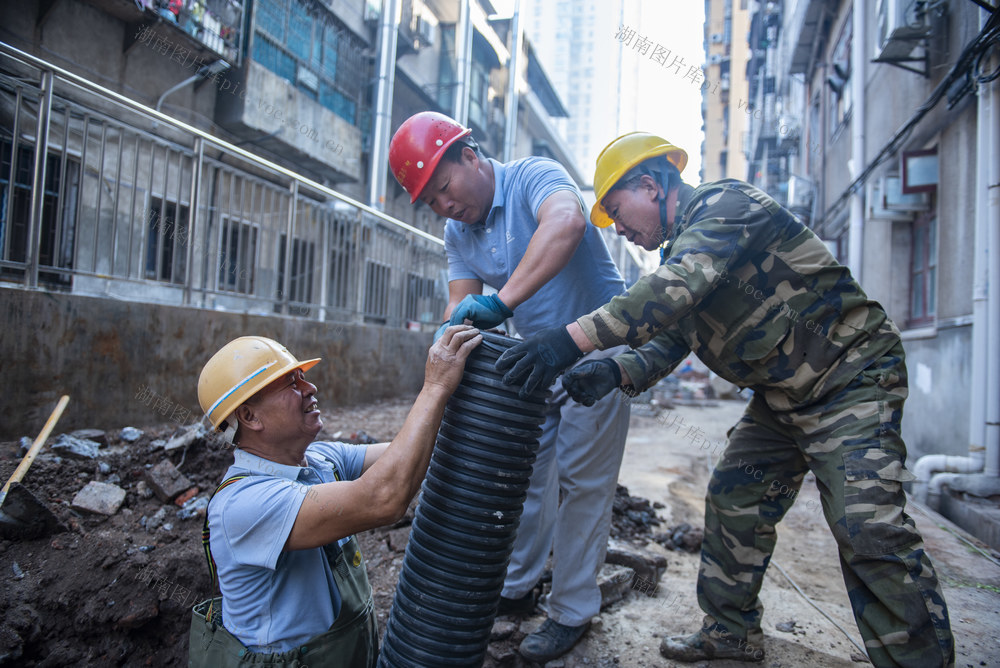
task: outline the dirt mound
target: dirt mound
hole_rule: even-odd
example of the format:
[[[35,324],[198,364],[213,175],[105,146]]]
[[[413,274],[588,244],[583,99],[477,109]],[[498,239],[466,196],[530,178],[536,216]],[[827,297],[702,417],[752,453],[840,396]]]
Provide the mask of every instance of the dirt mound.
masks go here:
[[[149,472],[167,459],[198,490],[192,501],[211,495],[232,460],[231,451],[214,440],[197,437],[186,447],[167,452],[163,448],[177,428],[173,424],[146,427],[140,437],[118,430],[105,432],[96,459],[79,459],[55,454],[48,443],[22,482],[38,498],[46,503],[69,530],[37,539],[0,540],[0,606],[4,611],[0,626],[0,666],[186,666],[191,605],[212,595],[201,539],[202,511],[182,519],[178,504],[164,502],[153,493]],[[385,626],[410,529],[414,505],[404,519],[394,525],[358,535],[367,562],[381,629]],[[386,440],[400,428],[410,404],[396,401],[344,410],[328,421],[322,437],[359,441]],[[620,486],[614,505],[613,537],[646,543],[660,522],[654,506]],[[75,495],[91,481],[113,484],[126,492],[121,508],[110,517],[78,511],[71,506]],[[0,442],[0,476],[4,481],[18,465],[22,453],[18,442]],[[510,652],[524,634],[521,630],[498,639],[487,663],[507,664]]]

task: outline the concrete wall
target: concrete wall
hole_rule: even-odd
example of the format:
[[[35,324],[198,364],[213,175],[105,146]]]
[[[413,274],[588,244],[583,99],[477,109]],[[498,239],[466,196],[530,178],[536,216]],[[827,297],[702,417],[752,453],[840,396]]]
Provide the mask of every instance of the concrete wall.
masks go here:
[[[971,370],[970,350],[972,327],[966,326],[938,330],[934,337],[904,340],[909,381],[909,397],[905,404],[903,415],[903,437],[907,445],[910,466],[921,456],[928,454],[967,455],[969,443],[969,414]]]
[[[319,164],[336,170],[347,178],[360,181],[363,177],[360,160],[362,137],[361,128],[355,126],[300,92],[294,85],[256,62],[248,61],[242,70],[227,77],[232,82],[234,93],[219,91],[217,117],[222,125],[236,132],[245,127],[268,134],[279,134],[278,139],[288,147],[284,151],[297,151],[314,160]]]
[[[322,410],[329,415],[337,406],[399,396],[415,396],[421,385],[430,334],[362,325],[315,322],[292,318],[259,316],[14,289],[0,287],[0,373],[5,389],[0,398],[0,440],[37,435],[60,394],[70,394],[71,401],[55,433],[86,427],[116,429],[127,425],[142,426],[169,422],[174,410],[190,412],[185,424],[201,417],[195,388],[202,365],[225,343],[241,335],[256,334],[276,339],[301,359],[318,356],[324,360],[309,372],[309,379],[319,387],[317,395]],[[160,402],[141,401],[137,395],[149,398],[151,392]]]

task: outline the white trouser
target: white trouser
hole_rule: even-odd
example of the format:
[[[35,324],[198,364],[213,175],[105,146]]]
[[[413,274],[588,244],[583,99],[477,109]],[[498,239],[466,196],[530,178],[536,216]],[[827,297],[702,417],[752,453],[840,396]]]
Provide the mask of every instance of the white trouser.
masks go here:
[[[610,529],[612,506],[629,423],[630,408],[621,391],[613,391],[593,406],[586,407],[570,399],[563,388],[560,376],[554,384],[540,444],[502,593],[506,598],[521,598],[536,584],[542,575],[550,550],[553,554],[552,590],[548,600],[549,618],[567,626],[579,626],[600,612],[601,595],[595,578],[605,558]],[[594,351],[581,361],[613,356],[627,348],[619,347],[605,351]],[[564,498],[559,503],[560,489]]]

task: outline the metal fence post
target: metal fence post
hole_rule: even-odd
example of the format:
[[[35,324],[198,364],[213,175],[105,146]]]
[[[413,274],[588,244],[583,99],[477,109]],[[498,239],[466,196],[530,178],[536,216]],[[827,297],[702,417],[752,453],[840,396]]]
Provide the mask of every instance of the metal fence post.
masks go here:
[[[297,205],[298,188],[299,184],[298,180],[292,179],[290,186],[290,198],[288,218],[286,229],[286,238],[284,264],[284,272],[282,284],[282,305],[281,309],[283,314],[289,314],[290,292],[292,267],[293,243],[293,238]]]
[[[191,299],[195,273],[193,265],[194,257],[193,249],[200,203],[200,197],[204,151],[204,146],[202,137],[196,137],[195,141],[192,172],[192,179],[189,200],[188,228],[185,237],[186,245],[185,282],[183,302],[186,306],[191,303]]]
[[[37,139],[35,150],[26,257],[25,285],[29,288],[38,288],[39,253],[43,210],[49,134],[49,124],[51,109],[54,79],[51,71],[47,70],[42,73],[36,135]]]

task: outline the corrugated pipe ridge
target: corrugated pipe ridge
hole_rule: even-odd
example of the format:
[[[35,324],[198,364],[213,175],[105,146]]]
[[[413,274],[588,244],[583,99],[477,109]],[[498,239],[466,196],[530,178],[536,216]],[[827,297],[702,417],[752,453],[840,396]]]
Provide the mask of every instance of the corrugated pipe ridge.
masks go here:
[[[548,390],[538,391],[526,401],[518,397],[517,388],[504,385],[493,366],[499,355],[517,340],[484,331],[484,340],[468,359],[463,380],[447,404],[409,538],[378,665],[397,668],[466,666],[478,668],[483,663],[537,450]]]

